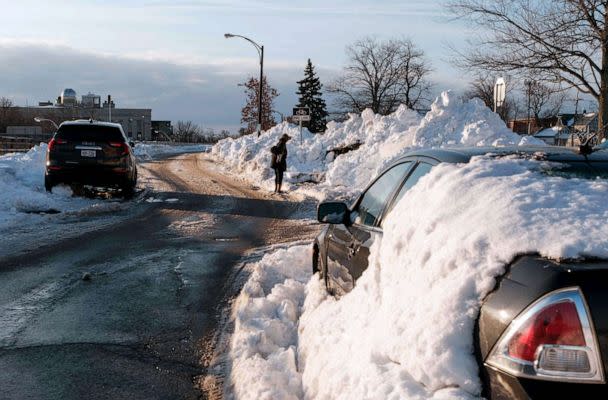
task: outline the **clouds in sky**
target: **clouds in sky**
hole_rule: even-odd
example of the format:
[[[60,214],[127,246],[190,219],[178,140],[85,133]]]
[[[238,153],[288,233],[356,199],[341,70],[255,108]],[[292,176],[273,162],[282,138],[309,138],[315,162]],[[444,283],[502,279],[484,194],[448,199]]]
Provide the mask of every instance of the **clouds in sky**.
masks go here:
[[[0,66],[0,86],[4,96],[11,98],[18,104],[35,104],[39,101],[54,100],[63,88],[71,87],[81,95],[90,91],[104,97],[111,93],[119,107],[133,107],[152,108],[154,119],[191,120],[206,126],[235,128],[238,124],[244,96],[237,83],[243,81],[249,72],[254,75],[258,68],[256,62],[235,60],[215,61],[211,63],[172,61],[161,56],[136,58],[118,56],[78,50],[63,45],[25,41],[14,41],[0,40],[0,52],[2,59]],[[285,113],[295,100],[295,84],[292,77],[302,75],[300,68],[286,64],[271,65],[269,72],[271,82],[283,95],[277,108]]]
[[[462,86],[463,78],[445,60],[444,41],[464,36],[461,27],[441,21],[441,0],[311,0],[299,3],[280,0],[66,0],[51,2],[44,0],[19,0],[2,6],[3,23],[0,27],[0,95],[12,97],[18,104],[33,103],[43,100],[53,100],[64,87],[73,87],[80,95],[90,91],[104,96],[111,92],[119,106],[152,107],[154,118],[175,120],[186,119],[209,126],[238,126],[244,97],[237,83],[259,74],[257,54],[251,45],[240,39],[226,40],[223,35],[227,32],[246,35],[265,46],[265,71],[270,83],[281,92],[275,108],[288,113],[295,102],[296,81],[302,78],[306,61],[310,56],[324,84],[334,77],[345,62],[344,47],[367,34],[380,38],[409,37],[424,50],[434,67],[433,80],[437,82],[437,90]]]

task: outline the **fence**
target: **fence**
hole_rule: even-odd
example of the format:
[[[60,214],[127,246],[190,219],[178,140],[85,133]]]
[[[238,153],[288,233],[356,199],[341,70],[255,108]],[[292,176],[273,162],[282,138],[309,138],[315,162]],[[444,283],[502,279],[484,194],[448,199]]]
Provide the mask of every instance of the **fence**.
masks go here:
[[[16,152],[26,152],[36,145],[41,141],[33,138],[24,137],[4,136],[0,136],[0,155]]]

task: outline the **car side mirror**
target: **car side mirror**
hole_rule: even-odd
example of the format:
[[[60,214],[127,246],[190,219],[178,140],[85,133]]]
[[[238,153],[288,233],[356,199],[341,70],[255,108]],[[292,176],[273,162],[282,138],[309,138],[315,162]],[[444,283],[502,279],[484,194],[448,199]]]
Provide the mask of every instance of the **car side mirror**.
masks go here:
[[[350,211],[345,203],[339,202],[324,202],[319,204],[317,213],[318,221],[322,223],[337,224],[348,224],[350,220]]]
[[[135,146],[135,142],[131,141],[129,143],[130,147],[134,148]]]

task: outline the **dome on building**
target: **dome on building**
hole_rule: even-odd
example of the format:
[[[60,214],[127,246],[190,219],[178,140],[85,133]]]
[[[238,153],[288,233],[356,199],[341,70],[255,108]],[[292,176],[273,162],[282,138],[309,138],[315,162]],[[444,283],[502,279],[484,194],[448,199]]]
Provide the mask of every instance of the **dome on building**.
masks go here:
[[[77,101],[77,96],[76,92],[72,89],[71,88],[67,88],[62,91],[60,98],[61,96],[61,104],[64,105],[76,105]]]
[[[67,88],[62,91],[61,96],[62,97],[64,98],[68,97],[72,98],[71,97],[75,98],[77,96],[76,92],[72,89],[71,88]]]

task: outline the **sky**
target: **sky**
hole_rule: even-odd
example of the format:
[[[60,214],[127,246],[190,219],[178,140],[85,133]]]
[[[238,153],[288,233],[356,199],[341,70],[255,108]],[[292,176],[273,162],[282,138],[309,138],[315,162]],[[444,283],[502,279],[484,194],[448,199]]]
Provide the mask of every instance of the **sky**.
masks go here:
[[[322,81],[326,83],[339,74],[346,60],[344,48],[358,39],[370,35],[382,39],[410,37],[426,54],[433,67],[432,79],[435,83],[434,93],[447,89],[461,90],[468,81],[467,74],[450,66],[448,44],[464,46],[467,36],[473,34],[458,22],[450,21],[443,12],[442,0],[310,0],[303,2],[275,0],[56,0],[51,2],[44,0],[0,0],[3,22],[0,26],[0,96],[10,97],[17,105],[36,104],[40,101],[54,100],[64,88],[73,88],[80,95],[92,92],[103,96],[112,95],[118,107],[152,108],[154,119],[191,120],[205,127],[237,129],[245,96],[238,84],[259,73],[259,61],[255,47],[240,38],[224,39],[225,32],[247,36],[265,47],[264,70],[270,84],[280,91],[274,108],[288,115],[296,101],[296,81],[302,79],[306,60],[310,57]]]

